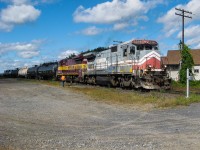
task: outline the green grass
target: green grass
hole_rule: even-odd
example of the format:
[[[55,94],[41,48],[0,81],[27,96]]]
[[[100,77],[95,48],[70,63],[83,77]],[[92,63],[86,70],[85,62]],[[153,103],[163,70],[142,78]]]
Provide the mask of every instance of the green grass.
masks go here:
[[[73,92],[82,93],[92,98],[93,100],[100,101],[112,104],[126,105],[133,106],[138,106],[142,108],[144,108],[149,105],[151,105],[151,107],[158,108],[174,107],[179,106],[187,106],[191,104],[191,103],[195,103],[200,102],[200,95],[193,94],[187,99],[182,95],[174,95],[166,93],[156,92],[151,92],[143,93],[132,90],[133,91],[122,90],[110,88],[96,87],[91,87],[71,86],[67,86],[68,82],[64,89],[67,89],[73,91]],[[33,83],[50,85],[51,86],[56,86],[62,88],[60,82],[56,81],[46,81],[40,80],[42,81],[34,80],[23,80],[21,81],[25,81]],[[181,86],[177,84],[176,86]]]
[[[186,87],[186,84],[182,84],[182,83],[176,81],[172,81],[172,87],[177,88],[181,88]],[[189,83],[191,88],[199,88],[200,90],[200,81],[190,81],[190,83]]]
[[[183,96],[175,96],[168,94],[165,93],[165,94],[157,92],[141,93],[133,91],[125,92],[114,89],[94,88],[73,88],[73,90],[83,93],[97,100],[111,103],[124,104],[135,105],[140,106],[144,106],[145,108],[145,105],[151,104],[152,107],[159,108],[171,107],[182,106],[187,106],[191,104],[191,103],[195,103],[200,102],[200,95],[196,95],[194,94],[190,96],[191,97],[187,99]]]
[[[200,102],[200,95],[196,95],[194,94],[192,95],[188,98],[184,97],[186,96],[182,96],[175,98],[171,99],[167,99],[160,103],[159,103],[158,107],[169,107],[184,106],[188,106],[193,103],[196,103]]]

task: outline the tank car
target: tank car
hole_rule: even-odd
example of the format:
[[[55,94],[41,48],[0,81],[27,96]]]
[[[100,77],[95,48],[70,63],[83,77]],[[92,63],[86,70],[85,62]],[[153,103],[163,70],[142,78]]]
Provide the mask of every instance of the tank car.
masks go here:
[[[58,66],[58,62],[47,62],[49,63],[44,63],[38,67],[38,73],[37,75],[38,79],[54,79],[56,78],[56,74]]]
[[[3,73],[0,73],[0,78],[2,78],[3,77]]]
[[[30,79],[37,79],[38,66],[36,64],[35,66],[28,68],[27,73],[27,78]]]
[[[18,70],[19,70],[17,67],[16,69],[10,70],[5,70],[3,76],[5,77],[12,78],[16,78],[18,75]]]
[[[13,78],[17,78],[18,77],[18,73],[19,69],[17,68],[12,70],[11,71],[11,77]]]
[[[11,77],[11,70],[5,70],[3,74],[3,76],[7,78],[7,77]]]
[[[19,69],[18,73],[18,77],[25,78],[27,78],[27,73],[28,67],[24,67],[24,68]]]

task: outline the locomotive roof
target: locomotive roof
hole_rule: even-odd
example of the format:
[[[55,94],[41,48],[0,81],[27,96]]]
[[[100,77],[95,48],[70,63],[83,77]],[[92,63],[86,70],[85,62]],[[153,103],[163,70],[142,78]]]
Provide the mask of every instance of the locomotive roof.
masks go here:
[[[155,46],[159,44],[155,41],[153,40],[134,40],[133,39],[132,44],[137,45],[151,45]]]
[[[84,55],[84,58],[88,59],[93,58],[96,56],[92,53],[87,54],[89,55]]]
[[[117,44],[109,46],[109,48],[115,47],[119,45],[122,45],[131,43],[135,45],[149,45],[156,46],[159,44],[154,40],[131,40],[127,41],[120,43],[116,45]]]
[[[81,54],[80,54],[76,56],[71,59],[79,60],[83,59],[83,55]]]

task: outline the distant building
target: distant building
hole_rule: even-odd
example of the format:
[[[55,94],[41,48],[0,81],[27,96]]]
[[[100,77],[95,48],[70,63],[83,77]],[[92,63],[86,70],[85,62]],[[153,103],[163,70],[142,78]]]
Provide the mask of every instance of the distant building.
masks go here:
[[[169,75],[172,79],[176,81],[179,80],[179,71],[181,67],[181,51],[179,50],[169,50],[166,57],[162,57],[162,60],[163,64],[167,66],[167,70],[169,74]],[[200,80],[200,49],[194,49],[190,50],[190,52],[193,58],[194,62],[194,66],[193,71],[195,80]]]

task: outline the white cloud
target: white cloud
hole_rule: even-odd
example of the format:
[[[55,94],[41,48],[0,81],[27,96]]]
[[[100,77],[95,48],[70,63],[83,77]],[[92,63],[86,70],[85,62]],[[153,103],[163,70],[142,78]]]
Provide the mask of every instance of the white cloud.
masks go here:
[[[200,34],[200,25],[192,25],[194,26],[190,26],[186,28],[185,27],[185,31],[184,34],[185,32],[184,36],[187,38],[191,38],[195,36],[199,36]],[[182,36],[182,32],[179,32],[178,36],[176,37],[181,38]]]
[[[106,24],[112,23],[116,23],[123,20],[130,20],[130,19],[134,21],[135,20],[141,19],[140,17],[147,13],[150,9],[154,8],[157,4],[163,3],[163,0],[146,1],[138,0],[112,0],[111,2],[109,1],[99,4],[91,8],[89,8],[85,9],[83,6],[79,6],[76,10],[73,15],[74,19],[75,22],[94,23],[108,23]],[[144,18],[147,19],[147,17]]]
[[[21,61],[13,59],[11,60],[12,59],[8,60],[0,60],[0,70],[1,68],[0,72],[3,72],[5,70],[18,68],[24,64],[21,62]]]
[[[8,32],[12,30],[13,26],[13,25],[5,23],[0,21],[0,30],[2,30]]]
[[[179,30],[179,22],[176,21],[179,21],[179,17],[175,15],[175,7],[172,8],[172,9],[167,12],[167,14],[165,14],[165,15],[158,18],[157,22],[159,23],[163,23],[164,25],[164,29],[163,29],[166,34],[167,37],[171,36],[172,34]]]
[[[200,25],[194,25],[187,27],[185,30],[185,38],[187,39],[186,44],[190,46],[194,46],[195,48],[198,47],[199,49],[200,41]],[[179,38],[181,38],[182,34],[182,32],[178,32],[180,33],[176,36]]]
[[[157,22],[162,23],[164,24],[164,28],[163,30],[168,38],[170,36],[172,35],[177,32],[177,31],[181,29],[182,22],[181,21],[182,18],[179,16],[175,15],[175,12],[180,13],[180,12],[175,10],[175,8],[179,8],[187,10],[192,10],[192,12],[194,15],[189,14],[185,14],[194,17],[191,19],[187,18],[185,19],[185,23],[186,25],[192,21],[196,20],[200,20],[200,5],[199,0],[190,0],[187,4],[183,5],[181,4],[176,6],[172,8],[164,15],[158,18]]]
[[[9,2],[12,4],[10,5],[9,5],[5,8],[1,10],[0,15],[0,30],[7,31],[7,32],[12,30],[13,29],[15,25],[19,24],[23,24],[28,22],[32,22],[34,21],[40,16],[41,12],[41,11],[37,9],[33,6],[30,4],[27,3],[30,1],[26,0],[11,0],[7,2]]]
[[[192,16],[192,20],[200,20],[200,5],[199,0],[190,0],[187,5],[183,5],[183,8],[187,10],[191,10],[193,14],[194,15],[190,15]]]
[[[1,21],[9,24],[22,24],[22,23],[35,21],[39,16],[41,12],[33,7],[34,6],[28,5],[10,5],[12,6],[8,6],[5,10],[4,8],[1,12]]]
[[[199,44],[198,43],[195,47],[194,45],[194,49],[200,49],[200,44],[200,42],[198,42]]]
[[[99,34],[102,32],[103,32],[103,30],[98,28],[94,26],[90,26],[92,27],[89,27],[79,32],[77,32],[82,34],[91,36]]]
[[[39,51],[21,51],[23,52],[19,52],[18,55],[23,58],[32,58],[39,55]]]
[[[67,50],[63,52],[58,56],[58,59],[63,59],[71,55],[72,54],[73,54],[77,55],[79,52],[75,50]]]
[[[130,24],[126,23],[116,23],[118,24],[114,24],[113,29],[116,30],[120,30],[125,28]]]
[[[0,43],[0,54],[2,55],[7,53],[11,51],[13,51],[17,52],[18,55],[22,58],[32,58],[38,55],[39,55],[39,48],[43,41],[39,40],[35,41],[33,41],[29,43],[18,43],[20,42],[12,43],[8,43],[4,44]]]
[[[30,42],[26,42],[20,43],[21,42],[11,43],[0,43],[0,58],[1,56],[0,63],[0,72],[3,72],[3,70],[19,68],[21,67],[28,66],[36,65],[40,64],[43,59],[40,58],[42,57],[36,57],[34,56],[38,56],[40,52],[40,47],[42,43],[43,45],[44,40],[34,40]],[[14,55],[15,57],[11,56]]]

